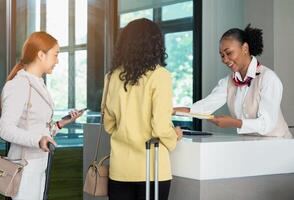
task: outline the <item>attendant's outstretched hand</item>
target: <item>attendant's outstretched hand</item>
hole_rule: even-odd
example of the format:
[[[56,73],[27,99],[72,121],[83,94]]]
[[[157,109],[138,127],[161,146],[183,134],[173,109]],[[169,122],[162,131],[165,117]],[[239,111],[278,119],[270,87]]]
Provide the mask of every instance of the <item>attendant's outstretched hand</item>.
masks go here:
[[[207,120],[212,123],[221,128],[228,128],[232,127],[237,128],[241,128],[242,126],[242,120],[237,119],[230,116],[214,116],[214,118],[212,119]]]
[[[189,113],[190,112],[190,108],[186,107],[176,107],[172,109],[174,110],[173,111],[172,115],[175,115],[177,111],[178,112],[184,112]]]

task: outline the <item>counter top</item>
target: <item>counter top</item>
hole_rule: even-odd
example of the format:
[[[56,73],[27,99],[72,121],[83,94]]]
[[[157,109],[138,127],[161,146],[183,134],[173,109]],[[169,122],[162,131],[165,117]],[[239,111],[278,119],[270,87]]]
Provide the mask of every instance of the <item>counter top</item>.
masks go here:
[[[253,135],[239,135],[236,133],[235,135],[231,134],[217,133],[213,133],[213,135],[209,136],[191,136],[185,135],[182,139],[186,141],[189,141],[199,143],[219,142],[227,142],[246,141],[259,141],[278,140],[285,140],[285,139],[276,137],[255,136]],[[293,140],[291,139],[287,139],[288,140]]]
[[[207,180],[227,178],[243,177],[278,174],[294,173],[294,139],[286,139],[273,137],[269,137],[236,135],[215,134],[211,136],[184,136],[181,141],[178,142],[177,147],[171,154],[172,171],[173,175],[181,177],[199,180]]]

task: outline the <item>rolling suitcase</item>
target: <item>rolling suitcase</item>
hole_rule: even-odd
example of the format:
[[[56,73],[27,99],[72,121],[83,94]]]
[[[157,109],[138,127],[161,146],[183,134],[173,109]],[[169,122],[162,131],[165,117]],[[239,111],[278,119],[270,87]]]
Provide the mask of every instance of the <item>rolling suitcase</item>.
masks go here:
[[[44,191],[43,200],[48,200],[49,185],[50,181],[50,176],[52,164],[54,152],[55,150],[55,146],[51,143],[49,141],[48,146],[49,151],[48,158],[47,167],[46,171],[46,175],[45,186]]]
[[[144,199],[149,200],[150,200],[150,160],[150,149],[152,144],[154,144],[154,152],[155,150],[154,157],[154,196],[154,200],[158,200],[159,198],[159,188],[158,173],[158,169],[159,151],[159,138],[152,138],[146,142],[146,198]]]

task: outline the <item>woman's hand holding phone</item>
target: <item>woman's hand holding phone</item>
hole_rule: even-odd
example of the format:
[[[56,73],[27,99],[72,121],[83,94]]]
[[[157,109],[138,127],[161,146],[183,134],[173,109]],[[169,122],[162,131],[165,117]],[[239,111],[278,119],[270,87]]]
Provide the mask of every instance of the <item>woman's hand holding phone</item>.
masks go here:
[[[61,128],[68,124],[73,122],[82,115],[83,115],[83,114],[87,109],[88,108],[83,108],[85,109],[77,110],[75,109],[69,112],[69,114],[63,117],[62,118],[59,122],[58,120],[58,124]]]

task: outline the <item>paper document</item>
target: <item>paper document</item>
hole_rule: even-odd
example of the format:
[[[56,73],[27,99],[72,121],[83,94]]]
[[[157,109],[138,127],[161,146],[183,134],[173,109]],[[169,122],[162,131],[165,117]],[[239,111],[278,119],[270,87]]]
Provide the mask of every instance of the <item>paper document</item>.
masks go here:
[[[201,119],[213,119],[214,117],[214,115],[207,114],[193,113],[181,112],[177,111],[175,114],[176,116],[180,116],[191,117]]]

